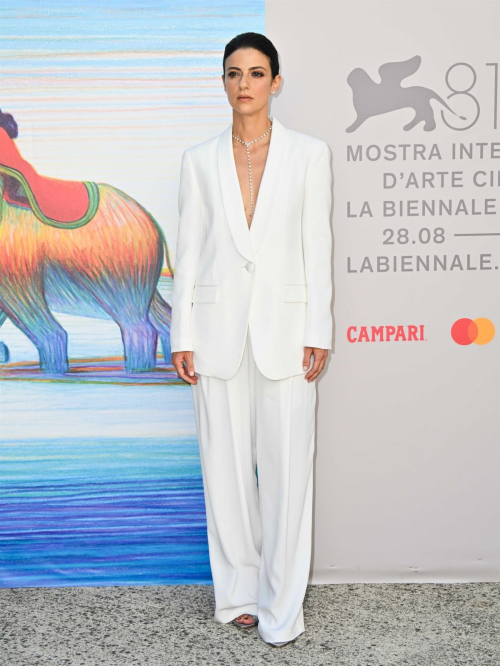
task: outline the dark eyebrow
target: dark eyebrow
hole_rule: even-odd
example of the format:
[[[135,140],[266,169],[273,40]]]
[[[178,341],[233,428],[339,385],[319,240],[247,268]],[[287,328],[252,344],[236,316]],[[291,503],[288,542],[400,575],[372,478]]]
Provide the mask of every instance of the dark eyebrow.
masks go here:
[[[261,66],[256,66],[248,68],[251,70],[259,69],[263,69],[266,71],[267,71],[265,67]],[[235,69],[241,71],[242,71],[241,68],[233,66],[232,66],[228,68],[227,67],[227,71],[231,69]]]

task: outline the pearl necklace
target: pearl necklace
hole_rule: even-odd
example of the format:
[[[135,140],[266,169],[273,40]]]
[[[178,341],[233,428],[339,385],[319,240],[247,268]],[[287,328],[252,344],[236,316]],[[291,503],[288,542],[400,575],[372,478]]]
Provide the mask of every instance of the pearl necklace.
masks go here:
[[[250,217],[254,216],[253,215],[253,192],[251,170],[251,164],[250,159],[249,146],[255,142],[263,138],[271,131],[272,127],[272,120],[268,115],[268,119],[271,121],[271,125],[265,133],[261,136],[254,140],[247,143],[239,138],[233,133],[232,137],[245,145],[247,152],[247,156],[249,172],[250,192],[251,204],[251,208]]]

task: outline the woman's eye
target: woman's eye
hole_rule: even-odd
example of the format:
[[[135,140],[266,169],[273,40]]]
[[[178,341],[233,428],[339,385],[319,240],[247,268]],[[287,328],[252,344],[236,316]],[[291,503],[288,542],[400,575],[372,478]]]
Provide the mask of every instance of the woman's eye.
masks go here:
[[[237,72],[233,71],[232,71],[228,73],[228,77],[233,78],[237,75]],[[265,75],[261,72],[253,72],[253,74],[255,74],[259,77],[261,77]]]

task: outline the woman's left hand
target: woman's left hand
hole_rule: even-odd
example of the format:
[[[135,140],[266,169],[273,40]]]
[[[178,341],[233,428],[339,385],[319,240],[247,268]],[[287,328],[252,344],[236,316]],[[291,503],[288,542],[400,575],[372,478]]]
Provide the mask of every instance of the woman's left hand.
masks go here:
[[[314,356],[314,362],[312,368],[304,376],[308,382],[314,381],[323,369],[328,354],[328,350],[314,347],[304,347],[304,353],[303,366],[305,371],[309,367],[311,354]]]

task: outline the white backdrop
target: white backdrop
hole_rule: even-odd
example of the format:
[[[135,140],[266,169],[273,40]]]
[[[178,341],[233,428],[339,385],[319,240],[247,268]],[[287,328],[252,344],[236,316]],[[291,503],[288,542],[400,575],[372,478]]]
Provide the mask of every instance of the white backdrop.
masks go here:
[[[279,50],[284,81],[270,111],[286,126],[324,138],[332,148],[334,180],[334,350],[318,383],[317,446],[315,465],[315,532],[311,583],[500,581],[500,375],[499,371],[500,115],[500,2],[473,2],[266,0],[266,34]],[[372,333],[372,327],[383,327],[384,341]],[[390,216],[390,201],[397,202],[396,214]],[[412,325],[418,339],[407,340]],[[366,120],[348,131],[358,117]],[[390,325],[395,332],[386,340]]]

